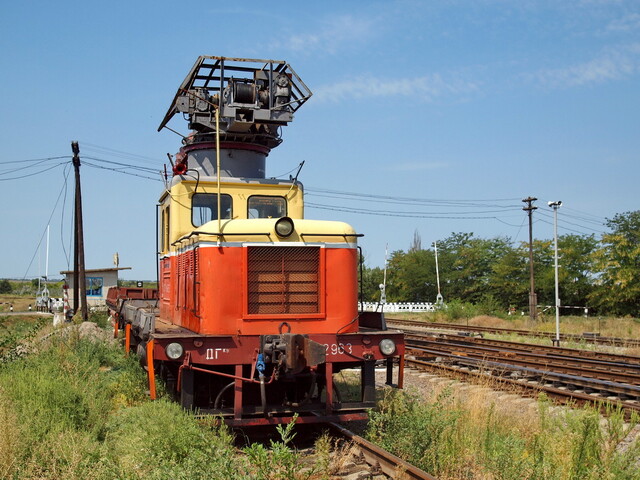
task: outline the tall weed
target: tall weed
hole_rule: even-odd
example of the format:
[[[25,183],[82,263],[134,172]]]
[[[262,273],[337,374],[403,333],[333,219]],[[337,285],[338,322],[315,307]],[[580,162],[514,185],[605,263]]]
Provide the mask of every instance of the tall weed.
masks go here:
[[[104,446],[109,453],[112,478],[185,479],[240,479],[249,478],[244,473],[245,467],[235,458],[231,435],[225,427],[210,426],[206,428],[199,425],[193,414],[186,412],[178,405],[165,400],[159,400],[124,409],[112,416],[107,425]]]
[[[640,479],[640,471],[637,466],[640,450],[640,442],[631,443],[624,452],[617,446],[635,424],[635,420],[625,424],[622,411],[611,410],[604,425],[596,408],[572,410],[566,409],[559,413],[551,414],[548,400],[542,395],[538,403],[537,414],[525,414],[515,409],[510,413],[507,404],[490,404],[481,408],[473,393],[456,401],[447,388],[426,401],[408,392],[388,392],[380,403],[377,411],[372,413],[367,436],[372,440],[401,457],[443,479],[464,478],[479,478],[509,480],[532,479],[570,480],[577,479]]]

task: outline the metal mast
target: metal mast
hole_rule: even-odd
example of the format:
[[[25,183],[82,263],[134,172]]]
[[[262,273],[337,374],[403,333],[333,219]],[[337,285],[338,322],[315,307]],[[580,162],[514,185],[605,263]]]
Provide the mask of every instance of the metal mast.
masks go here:
[[[522,209],[528,213],[529,225],[529,260],[530,280],[529,309],[530,319],[533,324],[537,318],[537,297],[535,291],[534,266],[533,257],[533,247],[532,224],[532,211],[538,208],[531,204],[538,199],[534,197],[528,197],[522,200],[528,205]]]
[[[556,336],[553,342],[555,346],[559,346],[560,344],[559,312],[560,306],[559,287],[558,270],[558,241],[557,224],[558,226],[557,214],[558,208],[562,205],[561,201],[550,202],[548,204],[554,211],[554,256],[555,278],[555,302],[556,324]]]
[[[437,286],[437,290],[436,305],[440,305],[439,306],[443,305],[443,297],[441,293],[440,286],[439,274],[438,261],[437,247],[437,243],[438,242],[434,241],[435,262],[436,270]]]

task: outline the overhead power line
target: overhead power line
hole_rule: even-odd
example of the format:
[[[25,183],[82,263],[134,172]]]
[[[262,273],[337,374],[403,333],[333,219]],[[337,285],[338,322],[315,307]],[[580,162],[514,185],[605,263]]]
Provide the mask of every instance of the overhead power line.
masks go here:
[[[96,152],[100,154],[108,155],[114,157],[138,161],[139,162],[157,165],[163,165],[163,160],[143,155],[123,151],[93,144],[82,141],[83,151],[86,150]]]
[[[376,210],[350,207],[344,207],[332,205],[319,204],[310,202],[305,202],[306,207],[328,210],[359,214],[382,216],[387,216],[411,218],[456,219],[493,219],[498,217],[490,215],[468,215],[465,211],[459,215],[450,212],[446,213],[439,213],[395,211]]]
[[[18,164],[34,162],[43,162],[52,160],[67,159],[71,159],[71,156],[67,155],[63,155],[65,156],[58,156],[41,158],[21,160],[4,161],[0,162],[0,164]]]
[[[157,168],[144,167],[131,164],[121,163],[123,162],[117,162],[96,157],[88,156],[84,155],[83,158],[91,159],[92,160],[110,164],[114,165],[118,165],[122,167],[122,169],[132,169],[142,171],[149,173],[157,173],[161,170]]]
[[[160,177],[160,171],[153,172],[158,174],[158,178],[154,178],[149,176],[143,175],[138,174],[126,171],[122,169],[106,167],[99,165],[94,164],[83,159],[83,164],[90,167],[99,169],[106,170],[127,175],[146,179],[156,181],[163,181]],[[87,158],[89,157],[84,157]]]
[[[515,209],[517,204],[514,203],[506,205],[492,204],[488,202],[514,202],[520,200],[515,198],[491,199],[433,199],[414,197],[408,197],[351,192],[322,189],[312,188],[306,188],[306,193],[319,196],[328,196],[330,198],[340,198],[344,197],[348,198],[374,200],[382,202],[397,203],[404,203],[427,204],[464,207],[475,206]]]
[[[43,232],[37,245],[33,255],[26,270],[22,280],[25,280],[36,256],[44,238],[46,234],[47,228],[51,221],[55,212],[63,192],[66,191],[68,171],[65,173],[62,187],[57,197],[51,212],[47,221],[44,228]],[[64,162],[68,165],[71,164],[68,162]]]
[[[0,181],[7,181],[20,179],[35,176],[51,170],[62,165],[69,164],[69,161],[65,162],[62,162],[35,172],[27,173],[22,175],[14,176],[15,177],[0,178]],[[0,173],[0,175],[5,175],[11,173],[15,173],[19,170],[13,170],[12,172],[8,172]],[[26,169],[22,169],[18,171],[23,171]]]

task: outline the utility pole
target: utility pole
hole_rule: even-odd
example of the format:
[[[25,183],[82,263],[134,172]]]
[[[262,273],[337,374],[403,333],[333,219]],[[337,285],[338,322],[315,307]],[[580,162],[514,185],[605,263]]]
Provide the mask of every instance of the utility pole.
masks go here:
[[[80,169],[79,146],[77,141],[72,141],[71,144],[73,154],[73,163],[75,174],[75,222],[74,235],[75,239],[74,246],[74,315],[78,310],[78,302],[80,299],[80,307],[83,321],[88,321],[88,313],[86,295],[86,284],[83,235],[83,225],[82,206],[80,176]]]
[[[531,324],[535,323],[537,318],[537,297],[535,291],[534,266],[533,257],[533,246],[532,223],[532,211],[538,208],[531,204],[538,199],[530,196],[522,200],[528,205],[522,209],[528,213],[529,227],[529,259],[530,281],[529,306],[529,313]]]
[[[559,316],[560,304],[558,270],[558,232],[557,228],[558,224],[558,218],[557,213],[558,209],[562,204],[561,200],[553,202],[551,201],[547,203],[549,207],[553,208],[554,212],[554,256],[555,278],[555,302],[556,324],[556,335],[552,345],[559,347],[560,345],[560,337]]]

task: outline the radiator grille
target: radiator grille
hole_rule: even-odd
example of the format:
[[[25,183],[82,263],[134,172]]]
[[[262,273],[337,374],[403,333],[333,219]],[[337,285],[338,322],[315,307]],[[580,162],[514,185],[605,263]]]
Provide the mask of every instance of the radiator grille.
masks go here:
[[[320,261],[320,249],[316,247],[248,247],[248,314],[297,314],[320,313],[319,267]]]

